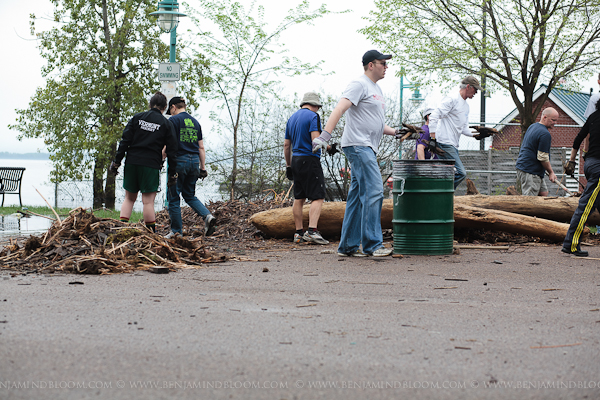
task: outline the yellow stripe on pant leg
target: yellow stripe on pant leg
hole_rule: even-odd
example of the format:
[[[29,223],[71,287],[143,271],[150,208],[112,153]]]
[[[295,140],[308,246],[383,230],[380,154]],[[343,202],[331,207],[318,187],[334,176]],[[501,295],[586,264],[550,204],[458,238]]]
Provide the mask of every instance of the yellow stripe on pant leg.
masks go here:
[[[573,252],[577,251],[577,247],[579,243],[579,239],[583,231],[586,222],[596,200],[598,193],[600,189],[600,182],[596,182],[596,187],[593,191],[587,203],[576,230],[573,237],[571,247],[571,251]]]

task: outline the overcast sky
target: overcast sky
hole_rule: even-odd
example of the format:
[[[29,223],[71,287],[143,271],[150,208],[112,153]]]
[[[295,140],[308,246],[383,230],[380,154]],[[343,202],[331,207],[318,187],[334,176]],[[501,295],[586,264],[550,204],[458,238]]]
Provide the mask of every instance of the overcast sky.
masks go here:
[[[289,51],[289,55],[294,56],[305,62],[324,60],[323,72],[335,71],[333,76],[320,76],[316,75],[286,79],[285,86],[291,96],[294,92],[303,93],[310,90],[331,94],[340,95],[348,83],[362,73],[361,58],[365,51],[374,48],[357,30],[366,25],[361,18],[374,8],[373,0],[351,3],[352,12],[339,15],[330,15],[317,20],[313,26],[305,25],[295,27],[284,33],[280,41]],[[42,140],[32,139],[16,140],[17,132],[8,129],[8,125],[16,122],[17,115],[14,110],[26,108],[36,89],[45,84],[40,71],[45,62],[39,55],[36,41],[31,38],[29,32],[29,15],[34,12],[38,17],[51,15],[53,8],[49,0],[30,0],[26,1],[0,1],[0,15],[5,17],[0,27],[1,46],[4,62],[0,64],[0,73],[3,79],[3,90],[0,99],[0,127],[1,151],[20,153],[46,151]],[[487,121],[498,121],[515,107],[509,97],[496,94],[487,103]],[[266,8],[267,20],[278,22],[295,3],[276,0],[256,0]],[[385,78],[378,82],[387,96],[398,96],[399,79],[394,76],[399,66],[392,64]],[[326,3],[329,10],[342,11],[351,5],[347,0],[329,0]],[[427,99],[423,107],[436,104],[444,94],[429,89]],[[471,115],[478,120],[480,99],[480,93],[470,102]],[[598,89],[594,76],[598,72],[590,71],[590,80],[582,85],[587,90],[593,86],[596,93]],[[196,114],[202,125],[207,126],[208,110],[199,109]],[[193,25],[183,17],[180,24],[182,32]],[[409,98],[412,92],[404,90],[404,99]],[[204,142],[210,147],[211,140],[207,137]],[[169,36],[165,34],[161,37],[166,43]],[[319,7],[320,2],[313,2],[313,8]],[[39,25],[49,28],[51,24]],[[249,4],[251,0],[240,0]],[[194,0],[188,0],[193,7]]]

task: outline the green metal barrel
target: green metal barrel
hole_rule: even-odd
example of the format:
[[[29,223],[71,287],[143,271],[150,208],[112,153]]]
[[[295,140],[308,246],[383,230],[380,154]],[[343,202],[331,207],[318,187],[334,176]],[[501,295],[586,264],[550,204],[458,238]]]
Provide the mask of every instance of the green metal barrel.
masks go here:
[[[454,194],[454,160],[394,160],[393,165],[393,242],[395,254],[435,255],[452,254],[453,248],[454,220],[453,206]]]

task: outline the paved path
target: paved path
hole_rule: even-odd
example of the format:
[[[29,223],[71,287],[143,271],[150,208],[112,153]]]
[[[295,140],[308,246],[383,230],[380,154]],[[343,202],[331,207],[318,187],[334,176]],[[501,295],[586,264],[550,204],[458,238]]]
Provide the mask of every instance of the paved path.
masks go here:
[[[558,246],[523,246],[504,251],[463,249],[461,255],[373,259],[338,258],[333,244],[325,247],[302,246],[300,251],[255,252],[249,258],[270,260],[261,262],[232,262],[162,275],[143,272],[110,276],[50,275],[11,276],[0,272],[0,399],[452,399],[600,399],[600,260],[574,258],[560,253]],[[591,257],[600,257],[600,248],[589,248]]]

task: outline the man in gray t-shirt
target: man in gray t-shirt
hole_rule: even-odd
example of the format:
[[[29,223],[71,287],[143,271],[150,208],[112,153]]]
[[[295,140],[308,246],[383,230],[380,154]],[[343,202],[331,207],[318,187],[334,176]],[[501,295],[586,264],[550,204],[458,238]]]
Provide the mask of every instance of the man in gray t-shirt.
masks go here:
[[[389,256],[393,250],[384,247],[381,225],[381,213],[383,197],[383,185],[376,155],[383,134],[396,135],[395,130],[385,124],[385,100],[377,81],[384,78],[387,67],[387,61],[393,56],[382,54],[374,49],[364,54],[362,59],[364,74],[349,84],[331,115],[321,135],[313,140],[313,151],[324,148],[331,137],[331,132],[346,112],[346,121],[341,142],[343,150],[351,165],[351,181],[343,223],[338,255],[343,256]],[[362,251],[358,247],[362,244]]]

